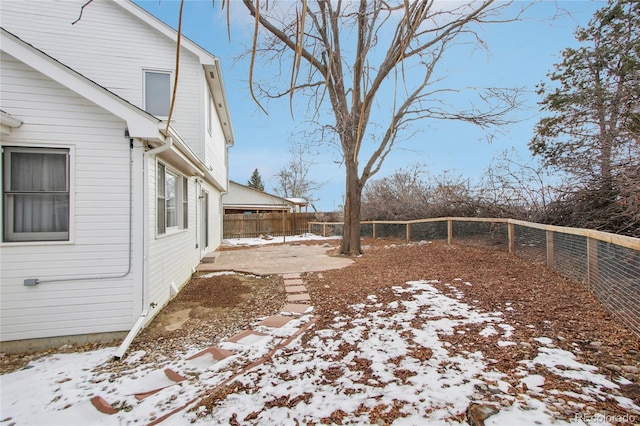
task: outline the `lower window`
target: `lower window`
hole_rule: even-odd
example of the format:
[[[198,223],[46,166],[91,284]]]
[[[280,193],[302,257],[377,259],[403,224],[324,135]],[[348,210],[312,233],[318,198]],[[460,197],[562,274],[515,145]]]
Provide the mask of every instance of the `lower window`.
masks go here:
[[[4,206],[3,223],[3,240],[7,242],[28,241],[64,241],[69,239],[69,149],[10,147],[3,147],[3,202]]]
[[[186,229],[188,226],[188,182],[187,178],[171,171],[167,169],[163,163],[157,163],[157,226],[158,234],[165,234],[168,230],[175,229]]]

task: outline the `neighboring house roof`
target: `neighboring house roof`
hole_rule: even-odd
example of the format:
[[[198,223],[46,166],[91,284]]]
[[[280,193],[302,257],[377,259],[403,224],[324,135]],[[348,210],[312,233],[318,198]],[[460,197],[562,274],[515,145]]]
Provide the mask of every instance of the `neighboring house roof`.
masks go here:
[[[230,180],[229,185],[228,192],[223,195],[223,206],[228,208],[233,207],[240,208],[255,209],[282,208],[283,206],[292,207],[295,203],[285,198],[270,194]]]
[[[211,90],[217,112],[219,116],[226,142],[229,145],[233,145],[235,141],[231,121],[224,84],[221,72],[220,59],[183,35],[181,35],[181,46],[198,57],[205,70],[205,76],[208,84]],[[155,29],[173,41],[177,42],[177,32],[172,28],[129,0],[125,1],[117,0],[112,0],[113,2]]]
[[[309,203],[306,199],[293,197],[294,198],[285,198],[289,201],[297,205],[304,206],[308,205]]]

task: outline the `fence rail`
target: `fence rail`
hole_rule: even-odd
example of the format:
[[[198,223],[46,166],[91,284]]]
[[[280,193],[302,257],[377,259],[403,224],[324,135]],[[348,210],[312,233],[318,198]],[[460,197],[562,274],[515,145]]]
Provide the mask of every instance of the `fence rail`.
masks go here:
[[[448,217],[407,221],[362,221],[360,235],[375,238],[404,238],[407,242],[425,240],[446,240],[450,243],[492,246],[511,252],[534,264],[543,264],[556,273],[584,284],[616,318],[640,337],[640,238],[636,238],[587,229],[571,228],[507,219]],[[343,222],[308,222],[308,232],[325,236],[337,236],[342,234]]]

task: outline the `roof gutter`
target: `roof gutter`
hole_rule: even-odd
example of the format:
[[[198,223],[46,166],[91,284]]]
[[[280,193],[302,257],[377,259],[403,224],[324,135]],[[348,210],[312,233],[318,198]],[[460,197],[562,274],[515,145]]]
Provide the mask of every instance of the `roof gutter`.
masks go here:
[[[11,133],[11,129],[19,128],[23,123],[22,121],[1,110],[0,111],[0,133],[7,135]]]
[[[164,152],[172,148],[173,142],[173,138],[169,136],[165,138],[165,143],[162,145],[145,152],[144,155],[145,160],[147,160],[150,156],[158,154]]]

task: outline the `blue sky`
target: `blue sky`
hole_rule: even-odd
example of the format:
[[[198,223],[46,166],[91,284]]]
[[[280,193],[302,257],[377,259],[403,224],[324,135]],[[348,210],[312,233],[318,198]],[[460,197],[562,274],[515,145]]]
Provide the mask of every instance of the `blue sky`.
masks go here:
[[[536,104],[539,99],[534,93],[536,84],[547,80],[546,75],[561,58],[560,52],[567,47],[577,45],[573,35],[576,26],[585,26],[595,11],[607,3],[600,1],[537,1],[526,13],[522,21],[483,27],[479,36],[487,43],[488,51],[450,55],[445,64],[451,71],[451,84],[480,87],[522,87],[529,91],[526,101],[527,109],[518,112],[519,123],[507,126],[489,143],[484,132],[470,125],[453,122],[432,121],[417,124],[418,133],[400,146],[388,157],[376,179],[418,163],[433,176],[447,172],[477,180],[493,160],[506,150],[515,149],[523,159],[531,159],[527,146],[540,115]],[[274,192],[273,187],[277,182],[274,175],[290,161],[289,149],[292,143],[307,126],[299,103],[292,119],[288,99],[273,101],[266,105],[269,115],[262,113],[251,98],[248,87],[248,59],[237,59],[250,41],[250,18],[238,1],[232,2],[231,41],[228,40],[226,14],[220,11],[220,0],[213,7],[211,1],[186,0],[183,19],[183,34],[220,58],[236,142],[230,151],[229,178],[242,184],[246,183],[254,169],[259,169],[267,192]],[[343,204],[344,170],[339,164],[340,156],[338,150],[327,147],[314,155],[310,178],[323,185],[315,194],[317,208],[321,211],[335,211]],[[133,0],[139,5],[172,27],[177,28],[179,2],[175,0]],[[256,71],[265,66],[258,57]]]

